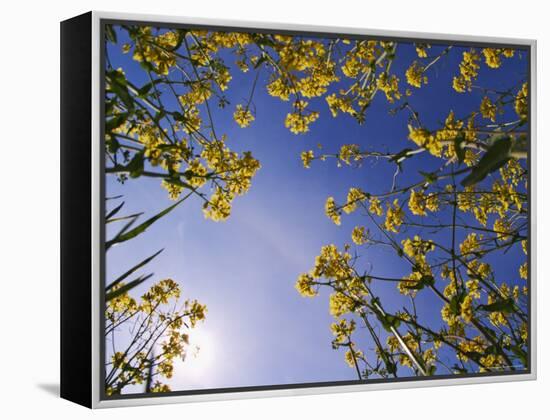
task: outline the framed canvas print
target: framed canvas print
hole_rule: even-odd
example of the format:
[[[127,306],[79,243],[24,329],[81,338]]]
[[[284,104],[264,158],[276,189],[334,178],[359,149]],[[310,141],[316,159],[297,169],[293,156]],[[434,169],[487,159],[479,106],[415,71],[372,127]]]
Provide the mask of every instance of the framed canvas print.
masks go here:
[[[290,395],[534,379],[536,375],[534,162],[535,146],[535,41],[525,40],[228,21],[91,12],[61,23],[61,265],[62,397],[91,408],[278,395]]]

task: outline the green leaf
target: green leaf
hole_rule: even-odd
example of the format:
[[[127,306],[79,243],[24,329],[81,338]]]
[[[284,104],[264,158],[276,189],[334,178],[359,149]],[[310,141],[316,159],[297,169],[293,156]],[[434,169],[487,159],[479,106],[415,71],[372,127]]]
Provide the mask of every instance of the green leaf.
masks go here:
[[[437,181],[438,178],[436,173],[435,172],[429,173],[423,171],[419,171],[420,174],[425,178],[425,182],[429,184],[431,184]]]
[[[178,30],[177,31],[178,35],[178,39],[176,44],[172,48],[171,46],[170,51],[176,51],[179,49],[183,42],[186,36],[186,35],[189,31],[185,29],[180,29]]]
[[[464,351],[464,354],[469,358],[475,361],[479,362],[481,358],[482,356],[483,358],[483,354],[480,353],[475,351]]]
[[[163,248],[152,255],[146,258],[142,261],[137,264],[133,267],[120,276],[106,287],[106,291],[110,290],[111,289],[133,273],[147,264],[151,261],[162,252],[163,252]]]
[[[134,100],[128,90],[127,81],[124,75],[116,71],[112,71],[107,74],[107,79],[109,83],[109,88],[110,92],[114,93],[126,106],[129,110],[133,110],[135,107]]]
[[[495,312],[510,313],[514,311],[514,303],[513,299],[509,298],[504,300],[500,300],[490,304],[484,305],[479,305],[478,308],[488,312]]]
[[[407,289],[418,290],[420,290],[427,286],[433,286],[435,282],[435,280],[433,276],[429,275],[424,275],[418,282],[414,283],[411,282],[411,285],[407,285],[403,286]]]
[[[120,144],[118,140],[114,137],[109,137],[111,138],[106,139],[106,147],[109,153],[114,154],[120,149]]]
[[[455,138],[454,140],[454,144],[455,152],[457,156],[459,163],[462,164],[464,160],[465,156],[465,151],[463,145],[465,138],[464,132],[460,132]]]
[[[389,161],[392,162],[400,163],[408,157],[408,153],[412,151],[412,149],[408,148],[406,148],[402,150],[394,155]]]
[[[135,219],[136,219],[144,213],[142,212],[138,213],[132,214],[131,215],[118,217],[116,218],[112,218],[108,220],[106,220],[106,223],[112,223],[126,220]]]
[[[384,314],[378,311],[375,312],[375,313],[383,328],[388,332],[392,332],[392,328],[397,328],[401,325],[401,320],[395,316],[393,315],[388,314]]]
[[[143,172],[144,168],[144,152],[142,151],[136,153],[126,167],[126,169],[129,173],[130,178],[136,178],[140,176]]]
[[[450,308],[453,314],[458,315],[462,314],[461,313],[461,305],[463,301],[466,296],[466,293],[463,289],[461,292],[457,294],[452,297],[449,303]]]
[[[125,293],[139,285],[151,277],[154,274],[150,274],[146,276],[141,276],[138,278],[113,291],[106,294],[105,299],[107,301],[109,301]]]
[[[437,367],[434,365],[430,365],[427,370],[426,369],[428,378],[429,377],[434,375],[436,371]]]
[[[147,83],[137,90],[138,97],[143,98],[145,98],[154,86],[158,84],[163,82],[163,80],[161,79],[155,79],[154,81]]]
[[[131,227],[136,221],[139,216],[139,215],[134,216],[136,217],[130,217],[128,222],[124,225],[122,229],[120,229],[118,233],[114,236],[114,238],[109,241],[108,240],[105,244],[105,251],[107,251],[113,244],[117,242],[118,238],[130,229]]]
[[[267,62],[267,58],[263,53],[261,57],[254,66],[254,69],[256,69],[260,67],[266,60]]]
[[[122,114],[118,114],[112,118],[109,119],[105,124],[105,128],[106,132],[110,132],[124,123],[128,117],[129,113],[120,113]]]
[[[509,159],[512,146],[512,140],[510,136],[501,134],[492,137],[490,141],[491,145],[487,151],[476,165],[472,169],[470,174],[461,181],[461,185],[465,187],[481,182],[486,176],[502,167]]]
[[[526,353],[520,346],[514,345],[515,346],[511,346],[511,351],[520,359],[524,366],[527,366],[528,362]]]
[[[125,202],[122,202],[121,204],[116,207],[112,210],[106,215],[105,220],[108,221],[121,210],[122,207],[124,206]]]
[[[137,236],[146,230],[150,226],[155,222],[170,212],[185,200],[188,197],[186,196],[157,214],[133,229],[125,233],[118,235],[113,239],[105,243],[107,248],[117,243],[124,242]]]
[[[183,182],[179,176],[174,176],[176,177],[165,178],[165,181],[168,183],[184,188],[189,189],[193,189],[193,188],[190,184]]]
[[[160,120],[166,116],[166,111],[163,109],[162,109],[158,112],[157,112],[153,118],[154,121],[158,123],[160,122]]]
[[[157,69],[148,61],[144,60],[142,62],[141,60],[139,64],[146,72],[150,72],[157,73]]]
[[[255,41],[257,45],[270,47],[272,48],[277,46],[276,45],[269,37],[269,35],[259,34],[257,34],[256,37]]]
[[[396,374],[397,372],[397,367],[395,363],[393,363],[393,362],[385,351],[382,351],[380,355],[385,364],[388,373],[392,374]]]
[[[107,40],[114,44],[118,43],[117,42],[117,37],[116,33],[113,28],[111,24],[106,24],[105,27],[105,33]]]
[[[152,88],[153,87],[153,83],[149,82],[138,89],[138,97],[144,98],[149,92]]]

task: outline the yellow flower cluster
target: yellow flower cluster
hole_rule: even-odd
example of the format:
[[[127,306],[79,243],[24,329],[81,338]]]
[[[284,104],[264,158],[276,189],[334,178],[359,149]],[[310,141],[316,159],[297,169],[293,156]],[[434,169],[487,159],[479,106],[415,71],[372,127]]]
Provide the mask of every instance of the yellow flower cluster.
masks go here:
[[[125,385],[137,385],[142,384],[149,378],[148,374],[151,364],[156,364],[156,373],[166,378],[171,378],[174,370],[174,359],[185,356],[185,347],[189,342],[189,335],[180,331],[186,325],[184,320],[188,320],[192,329],[198,320],[204,320],[206,312],[206,306],[201,304],[197,301],[186,301],[182,307],[182,312],[174,310],[181,291],[179,286],[173,279],[164,279],[150,287],[142,296],[139,305],[126,292],[108,302],[106,313],[109,328],[115,328],[123,323],[133,319],[134,325],[143,325],[136,330],[141,331],[142,327],[146,324],[147,333],[139,332],[135,339],[143,339],[143,347],[138,350],[132,349],[132,344],[124,351],[115,351],[111,357],[113,378],[110,383],[105,386],[107,395],[120,394]],[[150,352],[148,342],[158,340],[162,351],[155,355]],[[167,392],[170,388],[156,381],[156,392]],[[124,285],[118,284],[111,291],[119,290]]]
[[[416,51],[419,58],[427,58],[427,50],[432,47],[428,44],[424,43],[416,43],[415,46]]]
[[[434,250],[435,246],[432,240],[423,240],[419,235],[415,235],[413,239],[409,238],[402,240],[403,252],[408,256],[415,259],[416,262],[425,262],[425,257],[427,253]]]
[[[454,149],[454,142],[457,137],[461,131],[464,125],[463,121],[455,119],[454,113],[451,109],[445,121],[444,127],[436,132],[435,137],[435,143],[437,144],[437,148],[431,153],[437,156],[440,156],[440,154],[435,154],[439,147],[443,145],[447,145],[447,154],[450,158],[454,158],[456,156],[456,152]]]
[[[233,115],[234,119],[241,128],[244,128],[248,127],[255,118],[251,112],[248,108],[249,107],[244,108],[242,104],[238,104],[235,111]]]
[[[457,344],[461,352],[456,354],[458,359],[464,362],[468,362],[469,360],[468,354],[476,353],[483,354],[487,345],[487,344],[484,338],[480,336],[477,336],[470,340],[466,339],[462,340]]]
[[[413,260],[415,266],[412,273],[410,275],[406,276],[398,283],[397,287],[400,293],[404,295],[413,295],[416,293],[416,289],[412,288],[425,279],[425,277],[433,277],[431,268],[427,261],[427,254],[436,248],[432,240],[424,240],[416,234],[413,239],[408,238],[401,241],[404,254]]]
[[[474,316],[473,303],[473,298],[471,295],[467,295],[463,300],[460,306],[461,316],[463,319],[467,324],[471,322]]]
[[[322,247],[320,254],[316,258],[314,267],[309,273],[300,275],[295,286],[299,293],[304,296],[311,297],[317,294],[316,290],[312,287],[316,284],[316,279],[325,278],[329,280],[334,286],[334,293],[331,294],[329,300],[329,310],[331,315],[338,318],[344,314],[355,311],[357,301],[367,295],[367,290],[362,279],[356,276],[354,271],[350,264],[352,258],[348,251],[340,252],[336,246],[332,244]],[[342,321],[332,328],[336,335],[343,333],[344,324]],[[351,335],[350,325],[345,325]]]
[[[176,299],[180,297],[180,289],[178,284],[173,279],[164,279],[154,285],[145,293],[141,297],[140,309],[146,313],[152,313],[160,304],[167,304],[169,299],[174,298]]]
[[[146,62],[154,65],[159,74],[166,75],[169,73],[169,69],[176,64],[176,56],[171,50],[179,43],[179,36],[177,32],[172,31],[168,31],[157,36],[152,35],[152,27],[139,27],[139,43],[135,46],[134,51],[133,59],[139,62]],[[129,47],[123,47],[125,50]]]
[[[482,52],[485,58],[485,62],[488,67],[495,69],[499,68],[501,65],[501,56],[508,58],[513,57],[515,53],[513,49],[505,49],[483,48]]]
[[[367,195],[363,191],[358,188],[351,187],[348,192],[346,205],[342,206],[342,210],[347,214],[351,213],[357,209],[357,204],[367,199]]]
[[[260,168],[260,163],[252,156],[250,152],[244,152],[241,157],[236,153],[229,150],[222,139],[218,141],[213,141],[204,145],[201,156],[206,162],[209,168],[219,174],[224,174],[221,179],[225,185],[225,189],[218,185],[203,210],[205,217],[209,218],[215,221],[223,221],[229,217],[231,209],[231,202],[236,195],[242,195],[248,191],[251,185],[251,179]]]
[[[139,308],[137,304],[135,299],[131,297],[127,292],[125,292],[112,299],[107,302],[107,308],[106,315],[113,323],[117,312],[118,313],[127,312],[128,314],[135,313]],[[110,288],[110,292],[114,292],[120,289],[126,285],[122,282]]]
[[[150,391],[152,393],[164,393],[171,392],[171,389],[169,385],[160,383],[159,381],[155,381],[155,382],[151,388]]]
[[[189,90],[184,94],[179,96],[178,98],[181,104],[185,107],[194,107],[203,103],[211,97],[212,93],[212,89],[211,82],[202,80],[197,81],[189,82]]]
[[[250,44],[253,40],[253,34],[241,32],[210,32],[198,30],[190,32],[194,37],[201,40],[204,45],[203,54],[208,54],[208,52],[216,52],[221,48],[235,48],[239,50]]]
[[[330,314],[336,318],[348,313],[353,312],[355,306],[353,299],[343,293],[339,292],[335,292],[330,295],[329,300],[329,310]]]
[[[449,333],[462,337],[465,335],[464,330],[464,324],[460,321],[460,317],[452,310],[450,304],[445,304],[441,311],[442,320],[448,324],[449,328]]]
[[[410,211],[415,215],[425,216],[427,215],[426,210],[433,212],[437,211],[439,208],[439,201],[437,195],[431,193],[427,195],[421,190],[417,192],[412,188],[410,195],[409,201],[408,203]]]
[[[304,168],[310,168],[310,165],[313,160],[315,157],[313,150],[309,150],[307,151],[303,151],[301,154],[301,158]]]
[[[325,278],[329,280],[334,286],[334,293],[331,294],[329,300],[329,313],[336,318],[356,310],[358,301],[368,294],[367,290],[362,279],[356,276],[354,271],[350,264],[352,258],[348,251],[340,252],[335,245],[331,245],[323,246],[320,253],[316,258],[314,267],[309,273],[300,275],[295,286],[299,293],[307,297],[315,296],[317,293],[313,287],[316,283],[316,279]],[[337,336],[337,341],[343,339],[337,335],[343,333],[344,323],[345,322],[341,321],[336,325],[331,328]],[[351,329],[353,324],[346,324],[346,330],[351,334]]]
[[[347,252],[340,252],[335,245],[331,244],[322,247],[320,255],[316,257],[314,269],[311,271],[310,275],[314,278],[319,278],[323,277],[336,280],[337,281],[343,281],[350,280],[353,276],[353,271],[349,264],[352,256]]]
[[[506,318],[503,312],[499,311],[492,311],[489,315],[489,319],[492,324],[497,327],[499,326],[506,325]],[[493,304],[498,301],[497,297],[491,292],[487,297],[487,304],[489,305]],[[506,289],[501,288],[501,292],[503,292],[506,297],[510,292],[506,293]]]
[[[317,291],[313,288],[314,280],[310,274],[304,273],[299,276],[297,281],[295,285],[296,290],[304,297],[313,297],[317,295]]]
[[[453,78],[453,86],[454,90],[460,93],[463,93],[471,90],[472,84],[476,79],[478,74],[480,57],[478,53],[475,49],[470,49],[472,50],[463,52],[463,57],[462,61],[459,66],[460,75]]]
[[[205,304],[201,304],[196,300],[191,301],[186,301],[184,307],[189,317],[190,323],[191,323],[191,327],[195,327],[196,323],[204,320],[206,316],[207,308]]]
[[[482,262],[476,259],[472,259],[468,264],[468,276],[484,279],[488,279],[492,272],[492,268],[488,263]]]
[[[493,229],[496,233],[497,235],[497,239],[504,241],[508,240],[513,229],[509,221],[505,219],[501,218],[499,218],[494,221]]]
[[[353,230],[351,236],[352,240],[355,244],[360,246],[361,245],[365,244],[368,240],[368,233],[365,228],[366,227],[360,226],[356,226]]]
[[[403,210],[399,204],[399,202],[396,198],[393,203],[393,206],[389,204],[388,205],[385,222],[384,223],[384,228],[388,231],[398,233],[399,229],[404,220],[405,214]]]
[[[335,201],[333,197],[328,197],[325,204],[325,213],[336,225],[340,225],[341,223],[341,213],[339,209],[337,207]]]
[[[497,107],[496,105],[492,103],[490,99],[486,96],[482,99],[482,101],[480,107],[480,111],[483,117],[489,119],[494,122],[496,121]]]
[[[503,182],[495,181],[492,186],[492,191],[495,196],[496,202],[493,202],[490,211],[498,213],[500,217],[505,217],[507,211],[514,205],[519,212],[523,207],[523,201],[520,195],[514,187],[512,180],[508,181],[504,181],[504,175],[503,177]],[[506,176],[505,170],[500,172]]]
[[[369,212],[374,215],[381,216],[382,216],[383,212],[383,209],[381,205],[381,201],[376,197],[371,197],[369,200]]]
[[[345,361],[348,365],[349,367],[354,368],[356,367],[357,360],[360,359],[364,358],[364,353],[360,350],[352,350],[352,348],[351,348],[346,351],[346,352],[344,356]]]
[[[339,112],[345,113],[355,117],[357,113],[353,106],[353,98],[349,96],[332,94],[325,97],[327,103],[333,117],[337,117]]]
[[[410,333],[408,333],[402,337],[404,342],[409,350],[416,356],[419,349],[419,345],[418,340]],[[397,352],[401,349],[401,345],[398,339],[393,335],[392,335],[387,338],[386,343],[388,346],[389,350],[393,353]],[[411,368],[415,366],[410,358],[407,354],[403,352],[399,352],[399,363],[403,366]]]
[[[290,84],[286,79],[281,78],[277,78],[267,85],[267,89],[268,93],[272,96],[277,97],[285,101],[288,101],[291,93]]]
[[[528,118],[528,84],[524,83],[521,88],[518,92],[516,96],[514,104],[517,115],[524,121]]]
[[[351,160],[360,161],[362,158],[358,144],[346,144],[341,146],[339,154],[339,159],[349,165],[351,164]]]
[[[161,186],[165,189],[167,190],[169,198],[174,201],[178,199],[180,197],[182,190],[183,192],[183,187],[172,182],[170,182],[166,180],[162,180],[161,182]]]
[[[231,203],[232,195],[227,193],[223,190],[221,188],[217,187],[214,193],[212,194],[206,207],[203,208],[203,212],[205,217],[214,221],[224,221],[230,216],[231,212]]]
[[[345,62],[345,63],[341,68],[343,74],[349,78],[356,78],[364,68],[363,64],[361,62],[358,57],[354,56],[350,56]]]
[[[432,155],[437,156],[441,156],[442,149],[442,145],[437,141],[436,137],[427,130],[423,128],[416,128],[411,125],[408,126],[409,132],[409,139],[419,146],[424,148],[429,151]]]
[[[355,330],[356,324],[354,320],[347,321],[346,319],[340,319],[339,321],[331,324],[330,328],[332,332],[335,337],[335,342],[339,344],[344,344],[349,341],[352,334]]]
[[[470,254],[478,252],[480,249],[480,242],[484,236],[474,233],[470,233],[459,246],[460,250],[462,256],[466,256]]]
[[[399,90],[399,79],[394,75],[388,76],[388,72],[384,72],[380,74],[377,80],[377,84],[376,85],[378,89],[385,93],[387,101],[390,103],[394,103],[395,101],[400,99],[402,95]]]
[[[189,162],[186,172],[187,174],[186,178],[188,182],[192,187],[197,188],[202,187],[206,183],[207,169],[201,162],[199,159],[194,159]]]
[[[427,76],[424,76],[424,67],[415,60],[407,70],[405,74],[408,84],[414,87],[419,88],[424,84],[428,84],[428,80]]]
[[[292,133],[297,134],[304,133],[309,131],[309,125],[318,119],[319,113],[315,111],[312,111],[308,113],[304,113],[303,111],[296,111],[298,112],[288,113],[285,121],[285,125]]]
[[[519,273],[521,278],[523,279],[527,279],[528,277],[528,266],[527,261],[520,266]]]

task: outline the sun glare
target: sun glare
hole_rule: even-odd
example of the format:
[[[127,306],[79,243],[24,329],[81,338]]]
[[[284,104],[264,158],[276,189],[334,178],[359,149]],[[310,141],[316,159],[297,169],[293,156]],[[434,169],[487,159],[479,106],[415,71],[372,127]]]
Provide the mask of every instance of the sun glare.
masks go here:
[[[214,367],[216,360],[216,341],[212,332],[201,326],[196,327],[189,332],[189,345],[185,361],[179,362],[177,368],[175,365],[175,372],[179,379],[185,380],[187,379],[195,382],[208,379],[211,371]]]

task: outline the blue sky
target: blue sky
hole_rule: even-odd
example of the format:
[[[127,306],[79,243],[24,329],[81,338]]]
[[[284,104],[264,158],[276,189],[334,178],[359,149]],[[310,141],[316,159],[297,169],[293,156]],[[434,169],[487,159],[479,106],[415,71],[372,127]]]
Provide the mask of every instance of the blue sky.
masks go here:
[[[382,162],[366,162],[362,168],[337,167],[335,161],[314,162],[309,170],[303,168],[299,153],[322,144],[325,151],[336,152],[342,144],[356,143],[362,146],[395,152],[414,145],[407,139],[407,114],[388,115],[389,105],[380,93],[367,112],[365,124],[361,126],[349,116],[332,117],[323,98],[310,102],[321,115],[306,135],[295,136],[284,127],[284,119],[291,105],[268,95],[265,90],[268,72],[262,71],[254,99],[257,117],[249,128],[241,129],[232,119],[233,107],[247,99],[252,81],[251,73],[243,74],[233,67],[228,96],[232,103],[227,109],[213,111],[217,132],[227,134],[229,148],[238,151],[251,150],[262,165],[246,195],[234,199],[231,217],[223,223],[204,219],[199,199],[191,199],[152,226],[146,233],[127,243],[109,250],[106,263],[107,278],[114,278],[132,264],[165,247],[164,251],[145,270],[155,273],[153,279],[172,278],[181,284],[184,298],[197,299],[208,306],[207,320],[197,327],[198,341],[202,348],[197,357],[177,366],[174,378],[169,382],[174,390],[271,385],[356,379],[356,373],[343,360],[343,350],[332,350],[327,292],[313,299],[303,298],[293,289],[297,276],[309,270],[323,245],[350,243],[351,230],[356,224],[369,225],[359,214],[343,217],[341,226],[335,226],[324,214],[324,204],[328,196],[334,196],[337,202],[343,201],[350,187],[359,187],[374,193],[389,189],[395,167]],[[457,48],[429,71],[429,85],[416,91],[410,101],[427,127],[439,127],[451,108],[461,118],[479,106],[482,94],[462,95],[451,90],[452,78],[457,72],[463,48]],[[121,184],[112,176],[106,176],[106,196],[124,195],[126,213],[142,211],[151,216],[172,203],[157,180],[143,177]],[[497,89],[519,84],[526,72],[525,60],[517,58],[505,61],[499,72],[482,68],[477,84]],[[409,275],[410,269],[389,250],[372,247],[362,254],[361,267],[372,265],[374,273],[386,276]],[[144,74],[130,56],[120,53],[120,47],[109,44],[108,49],[113,68],[122,67],[128,78],[138,85],[145,83]],[[398,178],[402,186],[420,179],[419,170],[434,169],[434,159],[427,156],[404,165],[407,175]],[[399,74],[404,92],[404,71],[415,55],[413,44],[401,43],[392,70]],[[498,261],[497,277],[516,273],[522,255],[515,249]],[[438,318],[441,305],[430,294],[419,296],[419,308],[427,317]],[[394,284],[374,286],[378,294],[398,298],[386,306],[398,308],[403,300],[398,296]],[[146,289],[145,285],[135,291],[136,297]],[[372,347],[365,337],[361,347]],[[433,47],[432,52],[441,51],[442,47]]]

